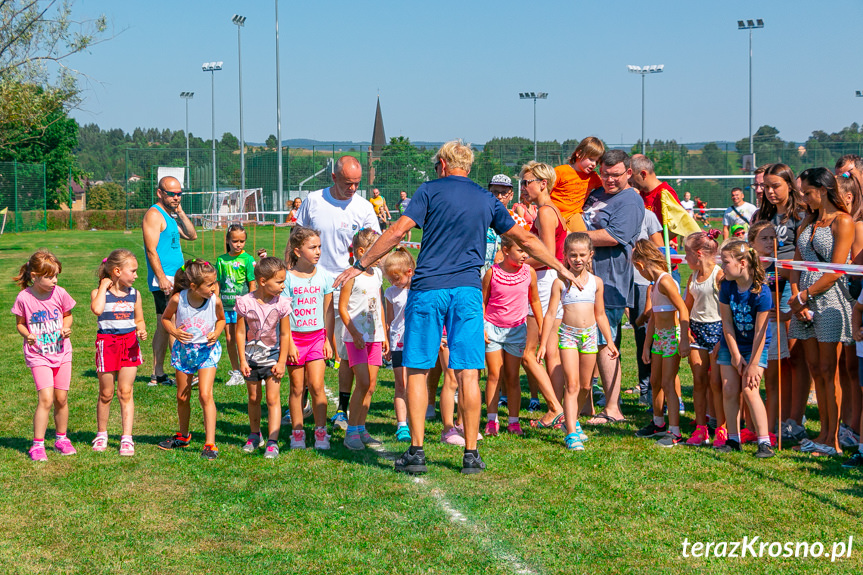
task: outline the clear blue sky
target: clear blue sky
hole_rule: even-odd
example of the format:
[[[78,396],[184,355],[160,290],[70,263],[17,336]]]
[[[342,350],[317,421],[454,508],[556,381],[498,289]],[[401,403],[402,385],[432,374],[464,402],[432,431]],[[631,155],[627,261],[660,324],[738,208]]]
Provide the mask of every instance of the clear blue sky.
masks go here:
[[[762,18],[766,27],[754,32],[754,126],[773,125],[784,139],[804,141],[813,130],[836,131],[863,118],[863,98],[854,98],[855,90],[863,90],[863,62],[859,40],[863,24],[863,4],[858,0],[717,1],[662,0],[605,2],[563,1],[343,1],[307,2],[280,0],[282,138],[368,141],[371,137],[376,96],[380,93],[387,138],[403,134],[415,141],[442,141],[457,137],[480,144],[495,136],[533,136],[533,103],[517,98],[520,91],[546,91],[550,96],[537,107],[537,138],[562,140],[596,135],[611,143],[634,143],[641,132],[641,80],[626,65],[665,64],[665,72],[647,77],[646,139],[675,139],[680,142],[740,139],[748,135],[748,32],[737,30],[737,19]],[[190,104],[190,132],[208,139],[211,131],[211,74],[200,71],[202,62],[223,60],[225,69],[216,73],[216,133],[239,133],[237,29],[230,19],[237,12],[248,17],[242,35],[245,140],[259,143],[276,130],[274,1],[180,0],[76,0],[73,14],[79,19],[105,14],[117,36],[69,62],[88,76],[84,104],[72,114],[79,122],[132,131],[135,127],[184,129],[183,90],[196,93]]]

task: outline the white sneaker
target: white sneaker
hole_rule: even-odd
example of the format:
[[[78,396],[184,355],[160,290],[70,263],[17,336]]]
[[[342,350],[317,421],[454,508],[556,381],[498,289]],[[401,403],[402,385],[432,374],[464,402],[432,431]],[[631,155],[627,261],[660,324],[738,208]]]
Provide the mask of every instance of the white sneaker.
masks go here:
[[[286,409],[282,418],[281,423],[282,426],[290,426],[292,422],[291,414],[289,409]]]
[[[306,444],[305,439],[306,439],[304,430],[294,430],[291,435],[290,448],[293,449],[306,449]]]
[[[241,372],[237,370],[229,372],[230,376],[227,382],[226,381],[226,386],[233,386],[242,385],[245,381],[245,380]]]
[[[331,446],[330,445],[330,435],[327,434],[325,428],[316,428],[314,435],[315,439],[314,448],[321,450],[329,450]]]

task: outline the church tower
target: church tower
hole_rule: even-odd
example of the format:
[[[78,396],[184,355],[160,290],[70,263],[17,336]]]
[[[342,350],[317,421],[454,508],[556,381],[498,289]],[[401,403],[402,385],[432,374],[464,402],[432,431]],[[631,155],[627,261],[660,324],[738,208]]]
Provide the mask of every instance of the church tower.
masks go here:
[[[374,169],[374,161],[379,158],[383,147],[387,143],[384,129],[379,96],[378,96],[371,143],[368,153],[368,162],[367,171],[369,175],[369,187],[373,185],[375,176]]]

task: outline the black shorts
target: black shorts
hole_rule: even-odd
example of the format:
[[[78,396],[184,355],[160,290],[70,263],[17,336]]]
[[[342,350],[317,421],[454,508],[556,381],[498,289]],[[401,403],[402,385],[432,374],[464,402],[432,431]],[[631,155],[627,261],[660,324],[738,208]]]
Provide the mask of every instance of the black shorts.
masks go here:
[[[243,377],[248,381],[256,382],[259,381],[264,381],[272,376],[271,370],[272,366],[259,366],[255,364],[249,363],[250,371],[250,375]]]
[[[151,292],[153,296],[157,315],[162,315],[167,307],[168,298],[165,293],[161,290]]]
[[[402,361],[402,357],[403,351],[391,351],[391,360],[393,369],[403,367]]]

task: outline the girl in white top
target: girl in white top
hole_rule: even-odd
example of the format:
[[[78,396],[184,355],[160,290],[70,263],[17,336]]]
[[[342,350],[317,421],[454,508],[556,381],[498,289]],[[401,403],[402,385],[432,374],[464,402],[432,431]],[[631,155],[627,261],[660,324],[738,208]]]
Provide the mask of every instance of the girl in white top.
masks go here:
[[[396,437],[399,442],[410,442],[411,437],[407,421],[406,390],[406,369],[402,364],[403,343],[405,319],[404,315],[410,284],[416,264],[412,255],[405,248],[400,247],[387,256],[383,264],[384,273],[392,285],[386,290],[384,295],[386,302],[386,315],[389,321],[387,327],[389,335],[390,352],[394,375],[394,408],[397,422]]]
[[[675,382],[679,370],[680,356],[687,357],[690,351],[689,336],[689,313],[680,294],[678,285],[666,270],[666,261],[663,255],[650,240],[638,240],[632,254],[632,263],[642,275],[654,284],[650,292],[652,307],[643,354],[643,362],[651,364],[651,385],[653,400],[653,420],[635,434],[640,437],[661,437],[658,443],[664,447],[672,447],[683,442],[680,429],[679,398]],[[669,425],[664,424],[663,409],[664,401],[668,406]]]
[[[363,450],[366,444],[378,448],[383,444],[366,431],[365,424],[383,355],[389,352],[389,345],[386,337],[384,313],[381,296],[382,272],[377,268],[371,268],[345,283],[340,292],[338,310],[345,327],[343,340],[347,349],[349,364],[357,381],[350,400],[348,423],[344,445],[353,450]],[[353,241],[353,258],[359,259],[378,237],[379,233],[371,228],[365,228],[355,235]]]
[[[719,287],[724,276],[720,267],[715,263],[719,247],[715,239],[720,235],[719,230],[712,229],[708,231],[694,233],[686,237],[684,244],[686,254],[685,258],[692,271],[686,291],[685,303],[690,312],[690,328],[693,338],[689,359],[693,380],[693,402],[697,429],[685,444],[692,446],[710,445],[707,417],[708,403],[712,405],[717,422],[714,443],[722,446],[727,440],[727,431],[722,399],[721,379],[716,361],[719,343],[723,333],[718,301]]]
[[[578,289],[574,284],[567,289],[561,279],[555,279],[552,285],[548,308],[542,327],[538,359],[543,359],[553,329],[558,305],[562,304],[563,315],[558,334],[560,354],[565,380],[563,410],[567,432],[564,445],[570,450],[584,450],[583,442],[588,439],[577,420],[580,408],[589,393],[598,350],[597,339],[597,326],[608,343],[608,351],[613,359],[618,356],[605,311],[603,295],[604,285],[602,280],[589,272],[594,251],[589,235],[583,232],[574,232],[567,236],[564,243],[564,265],[580,280],[585,279],[583,289]]]

